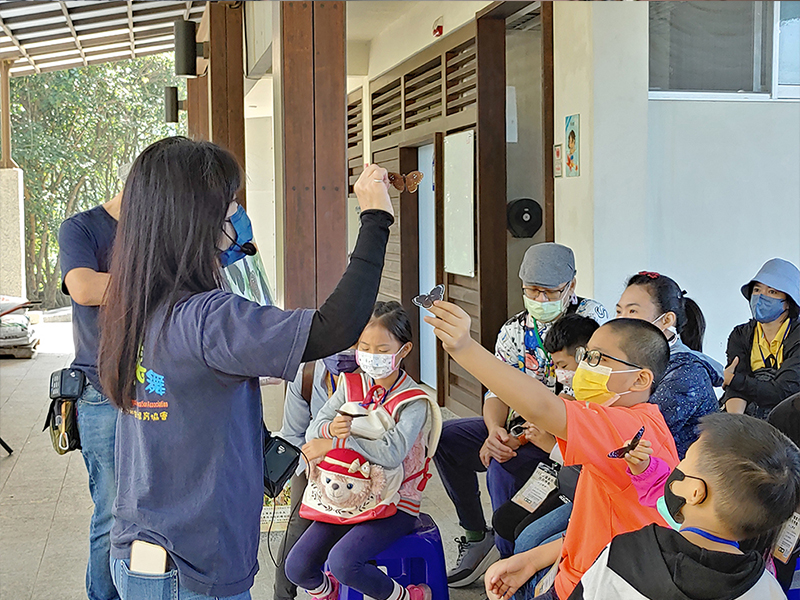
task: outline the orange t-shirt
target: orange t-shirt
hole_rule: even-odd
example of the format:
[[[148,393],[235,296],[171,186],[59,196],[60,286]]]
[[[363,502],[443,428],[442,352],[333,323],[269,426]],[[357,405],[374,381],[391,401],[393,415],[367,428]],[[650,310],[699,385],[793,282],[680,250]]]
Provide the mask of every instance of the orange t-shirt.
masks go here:
[[[666,524],[655,509],[642,506],[639,502],[637,493],[626,470],[627,464],[624,460],[608,458],[608,453],[620,447],[644,426],[644,438],[651,442],[654,456],[661,458],[672,468],[679,462],[673,437],[657,405],[644,403],[628,407],[605,406],[584,402],[566,401],[568,440],[558,440],[566,465],[584,465],[575,494],[574,504],[561,555],[561,562],[555,584],[558,597],[563,600],[569,597],[583,575],[614,536],[637,530],[651,523]]]

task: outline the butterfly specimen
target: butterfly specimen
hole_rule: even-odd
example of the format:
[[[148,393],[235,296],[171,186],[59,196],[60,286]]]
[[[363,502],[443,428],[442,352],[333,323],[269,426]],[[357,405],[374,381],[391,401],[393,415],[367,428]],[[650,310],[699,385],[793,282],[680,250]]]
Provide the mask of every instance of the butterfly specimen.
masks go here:
[[[426,294],[422,294],[413,298],[412,301],[416,305],[426,309],[430,309],[433,306],[434,302],[443,300],[444,292],[444,284],[439,284],[432,289],[430,293]]]
[[[623,447],[613,451],[608,454],[608,458],[624,458],[625,454],[634,450],[638,445],[641,440],[645,430],[645,427],[643,426],[632,439],[629,444]]]
[[[406,175],[389,172],[388,177],[389,181],[397,190],[401,191],[406,190],[410,193],[415,193],[424,176],[420,171],[413,171]]]

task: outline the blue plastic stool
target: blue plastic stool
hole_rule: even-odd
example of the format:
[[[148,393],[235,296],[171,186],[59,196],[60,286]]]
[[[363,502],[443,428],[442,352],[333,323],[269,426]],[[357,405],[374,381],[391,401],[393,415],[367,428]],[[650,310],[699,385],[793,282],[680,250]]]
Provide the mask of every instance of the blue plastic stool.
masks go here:
[[[402,538],[374,559],[379,567],[384,567],[386,573],[402,586],[425,583],[431,588],[433,600],[449,600],[449,593],[443,547],[440,533],[434,521],[428,514],[420,513],[417,526],[412,533]],[[339,592],[339,600],[365,600],[360,592],[342,585]]]

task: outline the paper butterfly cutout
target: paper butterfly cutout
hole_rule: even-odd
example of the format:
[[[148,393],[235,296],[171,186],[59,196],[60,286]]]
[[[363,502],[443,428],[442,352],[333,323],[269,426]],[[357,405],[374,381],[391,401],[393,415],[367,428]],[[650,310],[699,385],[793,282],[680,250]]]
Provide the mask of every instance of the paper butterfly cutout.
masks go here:
[[[413,298],[412,302],[418,306],[426,309],[430,309],[433,306],[434,302],[443,300],[444,292],[444,284],[439,284],[433,288],[429,294],[422,294]]]
[[[390,184],[394,186],[397,190],[402,191],[406,190],[410,193],[415,193],[424,176],[420,171],[413,171],[406,175],[389,172],[388,177]]]
[[[624,458],[625,454],[634,450],[638,445],[641,440],[643,435],[645,431],[644,425],[633,438],[628,445],[613,451],[608,454],[608,458]]]

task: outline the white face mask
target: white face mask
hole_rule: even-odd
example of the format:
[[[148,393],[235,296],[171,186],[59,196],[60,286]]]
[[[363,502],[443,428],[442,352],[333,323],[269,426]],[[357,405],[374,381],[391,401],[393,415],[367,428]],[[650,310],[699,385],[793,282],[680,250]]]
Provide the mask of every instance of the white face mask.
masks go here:
[[[573,378],[575,374],[574,370],[565,369],[561,369],[557,368],[555,371],[557,381],[566,387],[571,389],[572,385]]]
[[[358,350],[356,354],[357,362],[362,371],[374,380],[383,379],[389,376],[399,368],[399,364],[402,359],[398,359],[398,355],[402,352],[402,349],[395,354],[372,354]]]

